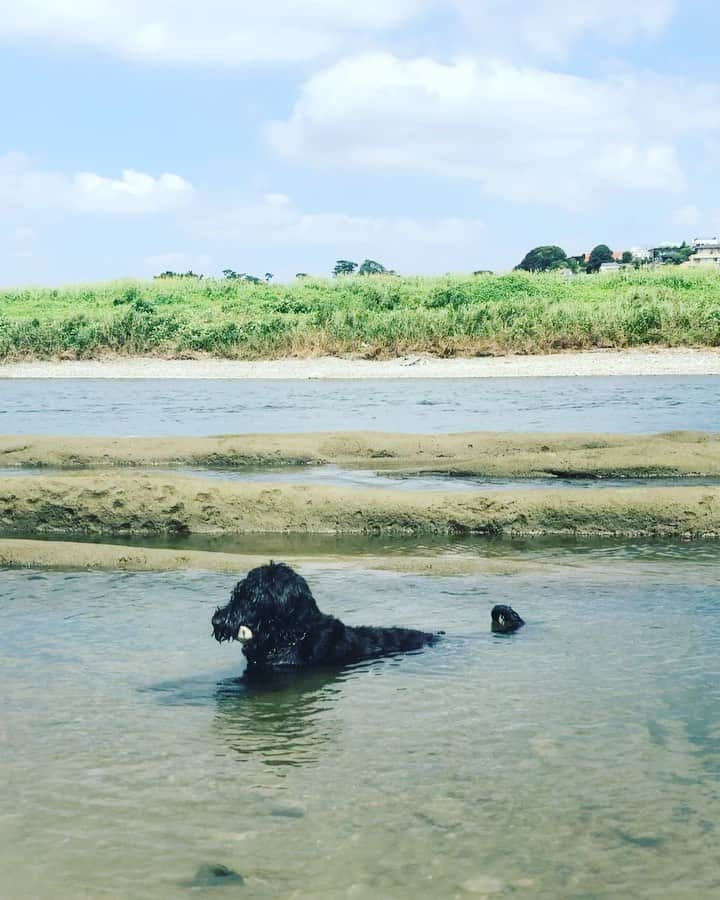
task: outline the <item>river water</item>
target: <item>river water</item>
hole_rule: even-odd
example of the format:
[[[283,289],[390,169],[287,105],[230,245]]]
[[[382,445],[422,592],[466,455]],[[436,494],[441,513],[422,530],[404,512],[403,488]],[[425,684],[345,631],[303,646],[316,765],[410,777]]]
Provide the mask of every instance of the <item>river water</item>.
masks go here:
[[[239,646],[217,645],[210,636],[210,615],[228,597],[234,578],[195,572],[148,574],[0,570],[0,785],[0,898],[98,898],[390,898],[470,898],[704,900],[720,896],[717,836],[720,806],[720,542],[501,540],[448,536],[423,538],[315,535],[200,536],[143,539],[143,544],[267,555],[480,555],[542,566],[508,576],[424,577],[313,565],[304,569],[321,607],[351,624],[403,625],[447,632],[435,648],[332,672],[306,673],[261,689],[244,686]],[[600,378],[403,382],[220,382],[0,381],[1,433],[143,435],[358,429],[430,432],[484,430],[654,432],[680,428],[716,430],[720,378]],[[497,602],[511,603],[528,623],[510,638],[489,633],[489,610]],[[310,476],[333,483],[355,477],[368,487],[378,476],[329,469]],[[213,877],[219,864],[243,877]]]
[[[352,430],[373,430],[418,433],[448,433],[470,431],[525,431],[645,433],[682,429],[714,431],[719,430],[720,377],[647,377],[541,378],[298,381],[258,380],[132,380],[86,379],[28,380],[0,379],[0,433],[117,436],[191,435]]]
[[[229,593],[232,578],[196,573],[148,574],[4,572],[0,627],[4,709],[2,721],[0,883],[7,898],[148,897],[439,898],[713,898],[720,892],[717,845],[720,780],[720,628],[717,568],[683,560],[681,550],[673,558],[613,567],[596,558],[553,575],[434,578],[312,569],[306,572],[321,607],[351,623],[399,624],[447,631],[440,644],[415,654],[301,677],[260,690],[243,686],[240,648],[213,642],[209,617]],[[512,603],[527,619],[527,627],[509,638],[489,634],[489,611],[494,602]],[[245,879],[243,883],[194,877],[203,865],[227,865]]]

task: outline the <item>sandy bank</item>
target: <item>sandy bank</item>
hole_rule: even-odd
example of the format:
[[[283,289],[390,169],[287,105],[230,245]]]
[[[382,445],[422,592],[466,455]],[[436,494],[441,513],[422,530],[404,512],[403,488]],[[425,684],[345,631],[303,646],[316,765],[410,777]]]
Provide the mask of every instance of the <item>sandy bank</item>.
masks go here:
[[[332,357],[254,361],[241,361],[217,359],[170,360],[137,357],[79,361],[3,363],[0,367],[0,378],[163,378],[314,379],[531,377],[677,375],[720,375],[720,349],[682,349],[599,350],[535,356],[514,356],[442,359],[423,355],[416,355],[381,361],[359,360]]]
[[[676,432],[647,436],[595,434],[527,434],[486,432],[444,435],[419,435],[361,432],[253,435],[193,438],[175,437],[122,439],[82,437],[0,437],[0,467],[21,466],[71,468],[124,466],[145,467],[250,467],[327,464],[389,472],[470,474],[492,477],[638,477],[698,475],[720,476],[720,436],[695,432]]]
[[[185,551],[64,541],[42,541],[0,538],[0,567],[25,568],[119,570],[130,571],[167,571],[190,569],[240,574],[268,561],[267,557],[204,551]],[[445,576],[452,575],[483,574],[504,575],[530,571],[568,568],[557,563],[444,556],[350,556],[327,555],[307,557],[295,556],[283,557],[283,561],[299,569],[321,566],[325,568],[350,567],[358,569]]]
[[[353,489],[329,487],[215,481],[157,473],[115,471],[49,476],[8,477],[0,479],[0,532],[8,535],[68,533],[103,534],[270,533],[552,535],[658,536],[720,536],[720,487],[636,488],[608,488],[601,491],[540,490],[485,493],[479,492],[457,493]]]

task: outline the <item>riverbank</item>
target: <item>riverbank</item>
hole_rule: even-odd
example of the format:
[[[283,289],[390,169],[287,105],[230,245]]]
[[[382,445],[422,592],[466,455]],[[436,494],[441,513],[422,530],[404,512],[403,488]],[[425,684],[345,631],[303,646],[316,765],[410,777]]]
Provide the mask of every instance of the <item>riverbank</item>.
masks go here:
[[[90,379],[311,379],[389,379],[531,377],[658,376],[720,375],[720,348],[659,349],[608,349],[547,354],[443,359],[426,355],[412,355],[384,360],[368,360],[331,357],[245,361],[221,359],[164,359],[152,357],[120,357],[88,360],[0,362],[0,378],[24,379],[67,378]]]
[[[328,465],[390,473],[487,476],[493,478],[597,478],[647,478],[649,483],[653,477],[720,476],[720,434],[684,431],[655,435],[632,435],[544,433],[536,434],[477,432],[431,435],[353,431],[324,433],[239,435],[214,437],[109,438],[49,436],[0,436],[0,465],[5,468],[100,469],[112,467],[154,468],[163,467],[224,468],[234,470]]]
[[[197,570],[236,574],[267,563],[267,556],[195,550],[179,550],[71,541],[52,541],[0,538],[0,567],[17,568],[76,570],[84,569],[139,572]],[[512,575],[541,569],[563,571],[569,567],[555,562],[453,556],[389,555],[385,556],[369,555],[358,556],[333,554],[308,556],[284,555],[283,561],[296,568],[321,567],[326,569],[343,568],[443,576],[483,574],[490,575]]]
[[[442,358],[538,354],[599,348],[720,347],[720,271],[665,268],[654,271],[630,270],[615,275],[569,278],[557,273],[427,277],[372,276],[329,279],[299,279],[290,284],[252,284],[242,281],[186,278],[84,285],[75,287],[0,290],[0,360],[67,359],[98,359],[107,354],[184,359],[198,356],[235,360],[259,360],[352,355],[365,362],[421,354]]]
[[[87,535],[288,534],[363,534],[386,535],[461,534],[493,536],[586,536],[713,537],[720,536],[720,487],[647,487],[576,491],[554,490],[461,493],[383,490],[245,482],[229,482],[159,473],[117,471],[0,478],[0,531],[8,536],[83,534]]]

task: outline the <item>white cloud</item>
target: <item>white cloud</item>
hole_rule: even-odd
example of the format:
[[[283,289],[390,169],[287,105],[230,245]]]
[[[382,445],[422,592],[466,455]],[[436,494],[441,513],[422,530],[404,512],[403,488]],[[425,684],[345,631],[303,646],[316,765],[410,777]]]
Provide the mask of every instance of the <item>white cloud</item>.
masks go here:
[[[36,233],[34,229],[28,226],[22,225],[24,226],[16,226],[14,230],[14,236],[16,241],[26,243],[34,241],[36,237]]]
[[[700,208],[692,204],[688,204],[678,208],[672,214],[671,219],[674,224],[684,226],[694,226],[700,223],[703,217]]]
[[[530,53],[544,57],[563,58],[573,43],[595,39],[602,43],[616,44],[656,35],[667,25],[677,6],[677,0],[606,0],[598,5],[582,0],[369,0],[359,3],[336,0],[208,0],[200,4],[192,0],[12,0],[12,14],[0,17],[0,40],[39,40],[49,44],[88,47],[136,61],[232,67],[271,63],[298,63],[347,52],[374,40],[390,38],[404,26],[412,26],[426,16],[423,40],[437,31],[437,52],[443,52],[450,36],[469,52]],[[400,35],[412,44],[412,32]]]
[[[666,28],[677,8],[677,0],[605,0],[601,3],[590,3],[585,0],[497,0],[453,0],[467,28],[466,44],[506,51],[516,51],[523,48],[537,56],[552,59],[560,59],[566,56],[572,44],[579,41],[595,40],[601,43],[624,44],[635,38],[653,38]]]
[[[692,204],[687,204],[672,211],[670,218],[672,224],[680,226],[686,230],[685,237],[709,237],[718,235],[720,231],[720,211],[716,208],[702,208]]]
[[[676,141],[686,134],[720,128],[720,89],[714,85],[692,85],[648,74],[595,80],[502,61],[479,62],[464,58],[447,65],[427,58],[404,60],[387,53],[349,57],[306,80],[289,120],[268,125],[268,139],[276,154],[284,160],[350,169],[361,168],[469,179],[480,183],[488,193],[521,200],[540,200],[570,207],[585,204],[612,191],[670,191],[682,189],[684,178],[677,157]]]
[[[94,47],[127,58],[155,63],[178,63],[220,66],[243,66],[256,63],[301,62],[339,51],[364,36],[391,30],[405,23],[427,4],[428,0],[366,0],[361,4],[330,0],[205,0],[201,4],[191,0],[14,0],[12,14],[0,17],[0,39],[39,39],[52,44]]]
[[[348,251],[381,252],[389,245],[396,247],[401,244],[452,245],[472,245],[484,231],[484,223],[478,219],[445,218],[427,219],[408,217],[361,216],[338,212],[305,212],[298,208],[288,196],[280,194],[267,194],[253,203],[240,204],[194,219],[188,228],[196,235],[218,241],[240,241],[257,245],[270,244],[281,244],[326,247],[347,247]]]
[[[124,170],[119,178],[112,178],[88,172],[70,174],[33,168],[30,159],[24,154],[10,153],[0,157],[0,205],[28,210],[60,210],[73,213],[115,216],[153,214],[175,209],[186,204],[193,195],[192,185],[180,176],[166,172],[157,177],[130,169]]]

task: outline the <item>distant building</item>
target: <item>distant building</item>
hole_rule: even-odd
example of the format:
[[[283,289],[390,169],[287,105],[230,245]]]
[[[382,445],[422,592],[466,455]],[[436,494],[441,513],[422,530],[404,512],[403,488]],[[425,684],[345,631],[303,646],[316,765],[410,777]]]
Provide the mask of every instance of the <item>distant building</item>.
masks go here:
[[[688,260],[688,265],[695,267],[702,265],[713,265],[720,266],[720,239],[716,238],[710,239],[697,239],[692,242],[693,253]]]
[[[630,251],[634,260],[641,261],[648,261],[651,257],[651,251],[646,247],[637,246],[632,248],[631,246]]]
[[[618,262],[607,262],[601,264],[599,270],[601,274],[616,272],[623,270],[625,266]]]
[[[673,242],[665,242],[648,249],[648,260],[655,264],[664,264],[666,261],[669,254],[678,249],[679,245]]]

